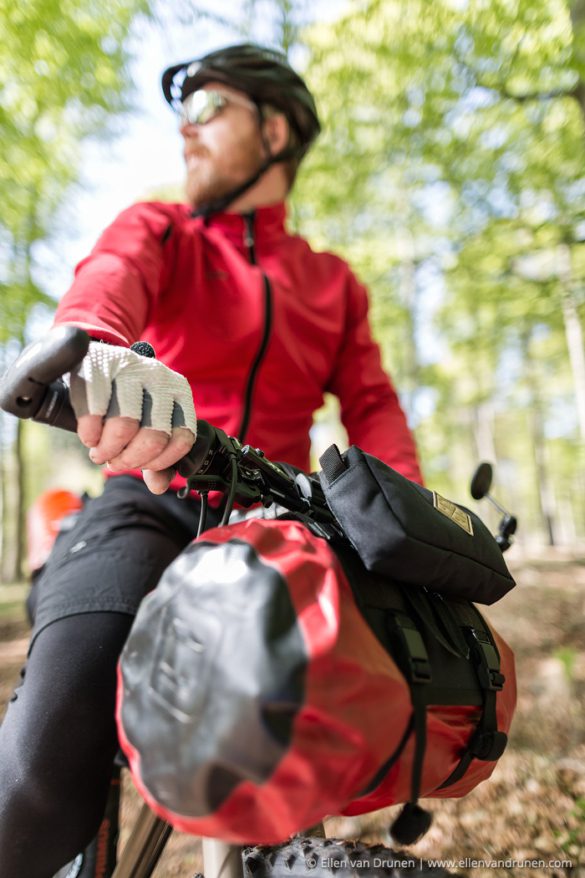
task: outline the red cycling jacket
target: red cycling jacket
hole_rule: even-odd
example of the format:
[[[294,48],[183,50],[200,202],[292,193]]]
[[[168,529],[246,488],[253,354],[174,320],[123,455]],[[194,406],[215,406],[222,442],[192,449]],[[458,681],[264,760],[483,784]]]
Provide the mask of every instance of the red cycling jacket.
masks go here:
[[[77,266],[74,283],[57,308],[56,323],[81,326],[95,338],[126,346],[141,338],[151,342],[160,361],[187,377],[192,388],[197,415],[237,437],[244,417],[246,394],[251,400],[245,441],[264,450],[269,457],[309,469],[311,416],[322,405],[324,391],[339,397],[342,419],[350,440],[414,480],[421,481],[414,443],[393,386],[381,366],[380,354],[369,327],[367,294],[343,260],[329,253],[314,253],[306,241],[285,231],[285,206],[281,204],[260,208],[248,216],[225,212],[205,220],[191,217],[187,204],[139,203],[122,212],[101,236],[90,255]],[[178,488],[184,481],[177,476],[170,487]]]

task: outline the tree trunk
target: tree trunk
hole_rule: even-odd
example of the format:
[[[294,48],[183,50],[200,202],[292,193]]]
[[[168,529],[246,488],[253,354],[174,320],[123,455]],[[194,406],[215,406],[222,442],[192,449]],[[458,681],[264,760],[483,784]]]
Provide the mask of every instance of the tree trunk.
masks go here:
[[[575,391],[577,414],[581,439],[585,442],[585,350],[582,326],[577,309],[573,292],[574,278],[572,267],[571,250],[568,244],[563,244],[558,249],[558,271],[563,290],[562,301],[562,307],[567,345],[571,366]]]
[[[585,0],[570,0],[569,7],[573,33],[573,67],[578,71],[582,71],[585,66]],[[582,77],[581,77],[574,89],[573,95],[577,101],[585,121],[585,83]]]
[[[454,494],[457,494],[451,499],[462,499],[468,497],[467,487],[473,472],[477,464],[477,454],[475,444],[474,413],[470,407],[460,403],[456,398],[451,411],[446,415],[445,426],[449,423],[450,432],[449,451],[449,469],[453,483]]]
[[[549,477],[546,450],[544,425],[543,404],[537,377],[535,373],[535,367],[530,348],[530,330],[522,333],[521,340],[523,359],[526,369],[526,380],[529,393],[529,428],[531,437],[536,485],[536,493],[539,516],[549,545],[555,546],[554,498]]]
[[[474,437],[479,461],[485,460],[489,462],[496,463],[497,459],[494,436],[493,423],[494,419],[493,410],[493,405],[491,401],[486,401],[475,406],[473,410],[474,428]]]
[[[533,398],[533,403],[531,409],[531,426],[534,460],[537,485],[537,493],[540,517],[544,527],[548,545],[555,546],[554,499],[550,486],[546,456],[546,449],[544,439],[544,425],[540,403]]]
[[[2,456],[2,552],[1,560],[2,568],[2,580],[7,583],[14,581],[16,545],[15,540],[16,527],[14,514],[15,508],[14,449],[13,439],[10,443],[5,428],[4,435],[4,452]]]
[[[23,421],[17,418],[15,436],[10,454],[4,455],[3,476],[3,518],[2,539],[3,543],[2,564],[2,576],[5,582],[18,582],[22,577],[25,540],[25,510],[23,444]]]
[[[403,372],[400,383],[400,393],[402,404],[411,423],[415,413],[415,402],[418,389],[420,385],[419,378],[419,355],[416,338],[418,294],[416,274],[417,270],[413,238],[408,231],[404,229],[404,242],[403,257],[400,262],[399,299],[406,313],[405,330],[402,342],[402,351],[401,356],[403,367]]]
[[[289,0],[278,0],[277,4],[278,12],[278,18],[277,25],[279,42],[287,57],[298,36],[299,25],[294,21],[294,4]]]
[[[19,581],[23,575],[23,565],[26,535],[24,473],[25,469],[24,458],[24,423],[23,419],[17,419],[15,444],[14,445],[14,471],[15,495],[15,530],[14,567],[12,573],[12,581]]]
[[[6,480],[7,474],[5,462],[6,456],[4,449],[4,417],[0,415],[0,447],[4,451],[0,457],[0,582],[4,582],[6,579],[5,563],[7,542],[6,535],[7,526],[6,501]]]

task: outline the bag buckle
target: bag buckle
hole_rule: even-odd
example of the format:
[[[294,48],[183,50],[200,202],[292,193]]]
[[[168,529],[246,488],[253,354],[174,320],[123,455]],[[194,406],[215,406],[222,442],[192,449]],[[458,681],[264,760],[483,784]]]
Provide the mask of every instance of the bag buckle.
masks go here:
[[[471,627],[466,629],[467,638],[477,667],[478,678],[483,689],[499,691],[503,688],[505,677],[500,671],[500,660],[499,655],[489,636],[483,631]]]
[[[432,679],[432,673],[430,664],[427,660],[413,659],[411,662],[411,678],[413,682],[422,683],[429,683]]]
[[[409,617],[396,613],[395,618],[397,631],[402,641],[403,652],[408,663],[408,675],[411,682],[416,683],[429,683],[432,679],[432,671],[426,647],[419,631]]]

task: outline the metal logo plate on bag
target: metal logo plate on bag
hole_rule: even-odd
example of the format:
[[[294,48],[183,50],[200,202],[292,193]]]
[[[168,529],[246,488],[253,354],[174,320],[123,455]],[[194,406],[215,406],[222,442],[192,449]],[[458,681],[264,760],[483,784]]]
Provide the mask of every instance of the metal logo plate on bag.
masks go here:
[[[472,521],[470,515],[451,501],[443,497],[436,492],[433,492],[433,502],[436,509],[459,526],[467,533],[472,536],[474,534]]]

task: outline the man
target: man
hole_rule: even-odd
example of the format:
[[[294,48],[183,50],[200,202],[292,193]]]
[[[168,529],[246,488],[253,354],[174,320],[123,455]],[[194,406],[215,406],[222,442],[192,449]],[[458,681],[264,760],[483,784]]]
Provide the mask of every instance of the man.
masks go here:
[[[200,417],[265,451],[268,456],[308,469],[310,421],[326,390],[337,394],[350,440],[420,482],[415,449],[396,395],[382,368],[367,320],[367,295],[343,261],[328,253],[314,254],[304,240],[286,233],[284,203],[298,165],[320,129],[314,100],[282,54],[250,44],[216,51],[195,62],[170,67],[163,76],[164,97],[180,112],[189,204],[137,204],[122,213],[102,235],[91,255],[78,266],[75,281],[58,308],[56,322],[82,326],[95,340],[79,370],[71,378],[71,397],[78,419],[78,433],[95,463],[106,464],[109,476],[103,496],[87,504],[75,528],[58,543],[39,582],[37,611],[26,675],[0,729],[0,878],[48,878],[91,840],[103,811],[116,740],[113,718],[116,663],[138,605],[165,568],[193,537],[198,515],[198,500],[179,501],[174,490],[182,484],[172,465],[190,449],[196,430],[191,391]],[[127,349],[137,338],[152,342],[158,359],[147,359]]]

